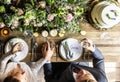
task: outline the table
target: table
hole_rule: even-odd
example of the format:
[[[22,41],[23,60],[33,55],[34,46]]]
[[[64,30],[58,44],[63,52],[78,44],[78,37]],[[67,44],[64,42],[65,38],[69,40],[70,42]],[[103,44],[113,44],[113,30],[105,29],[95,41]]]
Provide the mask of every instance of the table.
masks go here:
[[[69,35],[69,37],[78,38],[76,39],[81,39],[85,37],[86,37],[93,40],[96,45],[101,51],[104,57],[105,57],[105,61],[110,62],[119,62],[120,60],[120,27],[119,29],[120,25],[120,24],[117,25],[110,29],[104,31],[100,30],[97,30],[91,26],[91,25],[87,23],[88,24],[83,25],[82,28],[83,29],[88,33],[84,36],[80,35],[81,34],[71,35],[73,34]],[[64,61],[60,59],[62,58],[58,58],[58,61],[61,61],[59,62]],[[55,59],[54,60],[55,62]]]
[[[52,40],[56,42],[55,43],[59,45],[61,41],[67,38],[74,38],[80,40],[86,37],[87,38],[91,39],[92,40],[93,40],[96,45],[101,51],[103,54],[105,58],[105,61],[110,62],[119,62],[120,60],[120,30],[119,26],[120,28],[120,23],[115,26],[114,27],[107,30],[98,30],[92,26],[90,26],[92,25],[86,22],[82,22],[81,25],[81,29],[87,32],[87,34],[83,36],[84,35],[78,34],[73,34],[69,33],[67,34],[63,37],[54,37],[48,36],[47,38],[48,40]],[[36,56],[34,60],[33,58],[32,61],[35,61],[42,57],[41,54],[40,50],[42,43],[46,42],[46,38],[43,38],[40,34],[37,38],[36,36],[36,41],[38,45],[35,51],[36,53],[33,54],[31,51],[32,49],[30,43],[31,45],[31,37],[27,38],[29,37],[24,37],[25,41],[28,43],[29,47],[29,51],[28,56],[22,61],[27,62],[29,62],[31,57],[31,54]],[[61,58],[59,54],[54,54],[52,58],[52,62],[67,62]],[[19,37],[23,37],[23,34],[20,32],[16,31],[12,31],[12,33],[11,31],[9,37],[14,37],[15,36]],[[81,58],[78,60],[75,61],[88,61],[88,59],[86,60],[84,60]],[[7,41],[8,37],[5,38]]]
[[[115,62],[113,61],[118,62],[120,61],[120,30],[119,26],[120,28],[120,23],[115,26],[114,27],[107,30],[98,30],[92,26],[88,23],[85,22],[81,24],[82,29],[81,27],[81,29],[86,31],[88,33],[84,36],[83,36],[79,34],[68,34],[64,37],[60,38],[61,37],[53,37],[55,38],[48,37],[48,39],[51,39],[59,43],[61,41],[66,38],[75,38],[79,40],[80,40],[86,37],[87,38],[91,39],[92,40],[93,40],[96,45],[101,51],[104,57],[105,57],[105,61],[108,62]],[[61,59],[61,57],[57,54],[53,56],[52,61],[55,62],[65,62],[65,60]],[[39,38],[37,38],[38,43],[39,42],[42,41],[42,37],[41,39]],[[80,61],[84,61],[81,59],[80,57]],[[56,58],[57,56],[57,60]]]

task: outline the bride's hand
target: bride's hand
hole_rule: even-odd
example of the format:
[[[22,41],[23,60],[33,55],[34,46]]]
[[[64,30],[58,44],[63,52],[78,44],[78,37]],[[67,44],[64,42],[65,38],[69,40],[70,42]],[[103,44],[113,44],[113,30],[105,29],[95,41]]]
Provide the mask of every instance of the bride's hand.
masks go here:
[[[21,52],[23,48],[23,45],[19,42],[15,44],[14,44],[12,48],[11,53],[14,54],[18,52]]]

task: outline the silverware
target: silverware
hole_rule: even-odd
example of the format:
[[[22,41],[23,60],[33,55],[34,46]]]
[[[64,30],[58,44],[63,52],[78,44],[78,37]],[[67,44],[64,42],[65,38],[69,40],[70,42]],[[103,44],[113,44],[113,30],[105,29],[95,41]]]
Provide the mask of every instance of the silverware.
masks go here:
[[[35,61],[36,59],[36,55],[37,57],[36,53],[36,49],[38,46],[36,39],[33,35],[33,32],[29,30],[28,30],[24,32],[24,37],[26,38],[30,38],[31,42],[30,47],[31,47],[30,51],[31,49],[30,53],[31,51],[30,60],[31,61]]]
[[[59,48],[58,43],[56,46],[56,61],[58,61],[58,60]]]
[[[1,51],[2,53],[2,47],[0,43],[0,58],[2,55]]]
[[[36,49],[38,45],[36,41],[35,37],[32,37],[31,42],[31,54],[30,61],[32,61],[36,60]]]
[[[83,58],[82,56],[83,60],[86,60],[85,48],[83,48]]]
[[[36,60],[37,56],[36,52],[37,50],[38,44],[39,43],[35,42],[34,47],[34,60]]]
[[[5,43],[1,42],[1,55],[5,54],[4,53],[4,44]]]

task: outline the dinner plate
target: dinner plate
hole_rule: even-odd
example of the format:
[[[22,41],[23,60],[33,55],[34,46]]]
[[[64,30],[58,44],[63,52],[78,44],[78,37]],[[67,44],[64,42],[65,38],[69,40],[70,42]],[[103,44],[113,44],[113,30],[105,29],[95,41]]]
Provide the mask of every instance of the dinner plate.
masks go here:
[[[68,61],[73,61],[78,59],[78,57],[79,59],[82,54],[82,47],[80,43],[79,43],[77,39],[72,38],[68,38],[68,39],[63,40],[60,45],[59,51],[62,58]],[[67,50],[66,48],[67,46]]]
[[[13,38],[11,39],[6,43],[5,48],[5,52],[9,52],[12,48],[12,46],[18,42],[20,42],[23,46],[23,48],[21,52],[19,52],[15,53],[15,56],[11,58],[11,61],[18,61],[22,60],[27,56],[28,52],[28,45],[27,44],[23,39],[19,38]]]

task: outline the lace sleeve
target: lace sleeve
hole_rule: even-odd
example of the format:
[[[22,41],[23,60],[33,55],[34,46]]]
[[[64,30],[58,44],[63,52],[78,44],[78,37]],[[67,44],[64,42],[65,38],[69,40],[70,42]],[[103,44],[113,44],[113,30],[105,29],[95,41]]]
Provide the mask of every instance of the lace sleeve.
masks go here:
[[[31,66],[31,69],[36,71],[37,72],[40,70],[47,61],[48,60],[46,60],[43,58],[40,59]]]
[[[9,52],[5,54],[0,58],[0,75],[3,74],[4,71],[7,63],[11,58],[12,57],[14,56],[9,54],[12,54]]]

